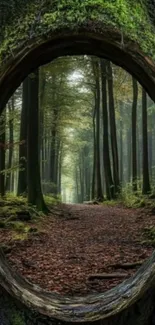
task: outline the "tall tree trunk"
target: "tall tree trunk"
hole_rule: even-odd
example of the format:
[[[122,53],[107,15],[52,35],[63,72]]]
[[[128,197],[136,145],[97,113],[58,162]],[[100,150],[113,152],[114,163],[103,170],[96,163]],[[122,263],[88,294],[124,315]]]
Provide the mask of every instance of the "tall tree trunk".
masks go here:
[[[0,193],[1,197],[4,197],[5,195],[5,175],[3,171],[5,170],[5,137],[6,139],[5,126],[6,119],[5,114],[5,110],[0,117]]]
[[[57,187],[56,189],[57,184],[55,182],[56,177],[55,173],[56,171],[56,124],[55,126],[56,122],[55,120],[53,121],[54,125],[52,127],[52,133],[51,131],[52,138],[51,142],[50,157],[50,174],[51,190],[52,194],[55,195],[57,194]]]
[[[29,79],[28,77],[23,81],[22,98],[22,107],[21,116],[20,131],[20,135],[19,154],[19,164],[20,168],[19,171],[18,184],[17,195],[25,195],[27,192],[27,129],[28,119],[27,119],[29,100],[29,91],[28,87]]]
[[[100,62],[101,70],[102,91],[102,103],[103,123],[103,159],[105,175],[106,191],[106,195],[108,200],[115,197],[114,189],[114,185],[112,177],[110,159],[109,144],[109,140],[108,121],[108,117],[107,98],[107,87],[106,89],[107,83],[107,61],[102,59]]]
[[[58,141],[57,134],[58,113],[58,108],[57,101],[58,99],[56,98],[55,89],[57,89],[56,75],[54,74],[53,73],[52,80],[53,87],[52,94],[53,113],[53,118],[51,130],[52,139],[51,143],[50,160],[50,181],[52,185],[52,193],[55,197],[57,194],[58,189],[57,186],[57,170],[58,172],[57,165],[57,145]]]
[[[12,165],[13,151],[13,145],[14,131],[13,126],[14,128],[13,121],[14,105],[14,96],[12,96],[11,100],[12,101],[8,103],[9,119],[9,153],[8,164],[7,169],[8,167],[9,171],[8,175],[6,175],[6,191],[11,191],[11,172],[10,170]]]
[[[76,189],[77,203],[81,203],[79,201],[79,175],[77,166],[76,165],[75,176]]]
[[[28,202],[36,206],[38,210],[47,212],[47,208],[44,201],[41,188],[40,170],[39,145],[39,105],[38,101],[39,81],[39,74],[37,69],[35,72],[28,77],[29,90],[29,94],[28,117],[28,129],[27,154],[27,158],[28,164],[27,162],[28,196]]]
[[[119,193],[120,191],[119,172],[118,152],[117,143],[116,123],[115,116],[114,96],[113,89],[113,82],[112,67],[110,61],[107,61],[108,79],[108,84],[109,102],[109,109],[110,125],[111,143],[112,152],[113,166],[113,174],[115,190],[115,193]]]
[[[62,144],[60,144],[59,160],[58,165],[58,194],[61,195],[61,183],[62,169]]]
[[[147,96],[146,92],[143,87],[142,90],[142,125],[143,143],[143,184],[142,193],[144,194],[148,194],[150,191],[149,171],[148,160],[148,142],[147,125]]]
[[[88,201],[90,200],[90,164],[88,160],[89,154],[89,148],[90,147],[86,146],[84,148],[84,172],[85,188],[85,200]]]
[[[140,181],[141,178],[141,149],[140,134],[140,130],[138,127],[137,142],[137,176]]]
[[[95,120],[96,110],[94,106],[93,119],[93,163],[92,178],[92,196],[91,194],[92,200],[95,199],[96,193],[95,194],[96,186],[96,129]]]
[[[150,129],[148,133],[148,150],[149,166],[149,173],[151,181],[152,181],[152,119],[151,120],[150,125]],[[152,118],[152,116],[150,117]]]
[[[41,179],[44,180],[44,163],[45,157],[44,152],[45,154],[44,147],[44,133],[46,132],[44,128],[44,108],[43,104],[44,100],[44,96],[46,81],[46,76],[42,67],[40,67],[39,70],[39,103],[40,121],[40,150],[41,172]]]
[[[120,133],[120,166],[119,168],[120,172],[120,176],[121,188],[123,184],[123,103],[124,102],[120,101],[120,131],[119,129]]]
[[[131,132],[130,128],[127,132],[127,149],[128,147],[127,154],[128,169],[127,172],[127,180],[129,184],[131,180]]]
[[[101,178],[101,174],[100,155],[100,88],[99,69],[99,62],[94,62],[95,68],[96,85],[95,100],[96,119],[96,177],[97,189],[96,187],[97,200],[101,201],[103,200],[102,183]]]
[[[136,80],[132,76],[133,90],[133,96],[132,113],[132,187],[134,192],[137,191],[137,109],[138,91],[138,85]]]

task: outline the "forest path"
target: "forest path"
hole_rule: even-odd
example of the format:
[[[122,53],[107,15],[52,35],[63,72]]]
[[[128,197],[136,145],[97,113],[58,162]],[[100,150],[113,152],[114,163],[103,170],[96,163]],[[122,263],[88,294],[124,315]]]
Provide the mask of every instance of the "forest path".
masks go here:
[[[111,265],[119,263],[130,263],[145,259],[152,254],[153,248],[141,243],[143,236],[143,230],[146,226],[155,225],[155,216],[147,216],[145,210],[128,209],[120,206],[109,206],[78,204],[62,204],[58,207],[59,215],[53,216],[47,216],[41,219],[37,226],[40,231],[36,234],[30,234],[26,240],[17,240],[8,244],[12,246],[11,251],[7,255],[14,269],[19,271],[24,277],[48,290],[54,290],[63,294],[83,295],[88,293],[101,292],[110,288],[123,281],[119,278],[89,280],[89,275],[99,273],[111,273],[118,272],[124,274],[128,277],[135,272],[135,269],[124,270],[122,269],[117,270]],[[4,237],[3,242],[8,241]]]

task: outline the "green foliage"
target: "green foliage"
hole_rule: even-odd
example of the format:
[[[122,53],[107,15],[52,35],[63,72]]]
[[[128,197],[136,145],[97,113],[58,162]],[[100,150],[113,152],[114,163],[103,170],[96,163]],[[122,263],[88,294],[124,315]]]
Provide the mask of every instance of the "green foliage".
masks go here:
[[[76,30],[81,27],[89,24],[91,29],[93,28],[96,31],[105,27],[106,25],[111,27],[111,29],[118,29],[122,31],[122,34],[128,35],[130,39],[137,42],[144,52],[152,56],[154,55],[154,47],[155,43],[154,34],[154,26],[151,24],[145,4],[141,0],[137,1],[127,0],[85,0],[81,1],[77,0],[60,0],[52,1],[44,0],[41,4],[36,0],[26,5],[21,3],[19,13],[17,6],[16,19],[11,19],[15,14],[15,10],[11,10],[9,20],[5,22],[5,29],[3,37],[3,41],[0,50],[1,61],[4,57],[6,60],[6,54],[11,56],[19,45],[26,44],[27,41],[35,37],[39,37],[38,42],[41,42],[45,35],[54,31],[67,28]],[[14,1],[14,8],[18,0]]]
[[[4,200],[0,199],[0,220],[5,223],[5,225],[13,224],[13,222],[18,223],[18,224],[17,227],[17,228],[20,228],[20,226],[18,227],[19,223],[18,222],[18,213],[21,212],[19,213],[23,212],[23,216],[25,212],[30,214],[32,220],[36,220],[34,219],[39,216],[39,214],[37,210],[32,206],[27,204],[26,198],[20,197],[15,197],[14,195],[10,194],[8,194],[7,197],[6,196]]]
[[[49,193],[48,195],[44,195],[45,203],[48,205],[56,205],[60,203],[61,203],[61,197],[62,196],[58,195],[55,197],[51,195],[53,194],[50,195]]]
[[[6,222],[6,227],[9,228],[10,228],[18,232],[22,232],[22,233],[24,232],[25,233],[29,232],[30,227],[26,225],[22,222],[18,221],[12,222],[14,221],[9,221],[11,222]]]
[[[144,228],[143,235],[145,239],[143,242],[144,243],[152,246],[155,247],[155,227],[153,226],[148,227]]]
[[[118,206],[121,202],[118,200],[104,200],[102,203],[102,205],[109,206]]]
[[[122,188],[122,190],[120,196],[119,195],[118,201],[126,207],[131,208],[141,208],[145,207],[149,209],[153,209],[155,206],[155,200],[150,197],[152,196],[142,195],[140,187],[139,189],[135,194],[132,190],[132,185],[133,184],[129,183],[125,186],[127,187]],[[138,185],[140,185],[141,182],[140,181]]]
[[[145,206],[146,206],[146,204],[147,198],[143,197],[139,192],[139,195],[135,195],[134,193],[127,193],[121,197],[121,201],[124,206],[130,208],[141,208]]]

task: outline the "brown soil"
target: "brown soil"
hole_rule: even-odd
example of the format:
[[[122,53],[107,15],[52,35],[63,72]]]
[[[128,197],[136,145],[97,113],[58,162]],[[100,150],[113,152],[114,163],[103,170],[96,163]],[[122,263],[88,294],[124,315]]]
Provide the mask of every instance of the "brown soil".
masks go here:
[[[7,257],[15,270],[16,270],[30,281],[46,289],[69,295],[83,295],[96,292],[102,292],[114,286],[123,281],[121,278],[103,279],[89,279],[90,274],[119,272],[129,277],[135,272],[136,268],[127,270],[121,269],[117,270],[111,265],[119,263],[130,263],[145,259],[151,255],[153,248],[145,244],[142,244],[143,236],[143,230],[146,226],[155,225],[155,216],[148,216],[145,210],[137,210],[114,206],[86,205],[82,204],[72,205],[60,205],[59,212],[56,216],[50,215],[40,220],[38,224],[39,233],[35,234],[30,234],[26,240],[12,240],[12,232],[8,230],[0,230],[0,243],[7,244],[11,248],[11,252],[7,253]]]

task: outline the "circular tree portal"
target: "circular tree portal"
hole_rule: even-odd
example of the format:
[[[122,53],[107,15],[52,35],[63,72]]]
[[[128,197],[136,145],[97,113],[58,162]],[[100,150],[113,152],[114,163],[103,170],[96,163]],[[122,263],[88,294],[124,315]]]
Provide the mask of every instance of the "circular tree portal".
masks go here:
[[[0,4],[1,43],[0,48],[0,111],[1,113],[11,96],[27,75],[38,67],[60,56],[81,54],[94,55],[108,59],[131,73],[141,84],[155,102],[155,65],[154,8],[153,1],[133,0],[92,0],[74,1],[70,0],[52,1],[29,1],[25,6],[25,1],[13,0],[8,4]],[[111,290],[103,294],[95,294],[90,296],[77,298],[62,297],[57,294],[47,292],[23,279],[12,271],[1,252],[0,257],[0,275],[1,293],[0,314],[1,324],[66,324],[70,323],[101,324],[134,324],[138,325],[153,324],[155,288],[155,254],[150,258],[138,271],[133,277]],[[5,314],[2,309],[1,305],[5,305]]]

